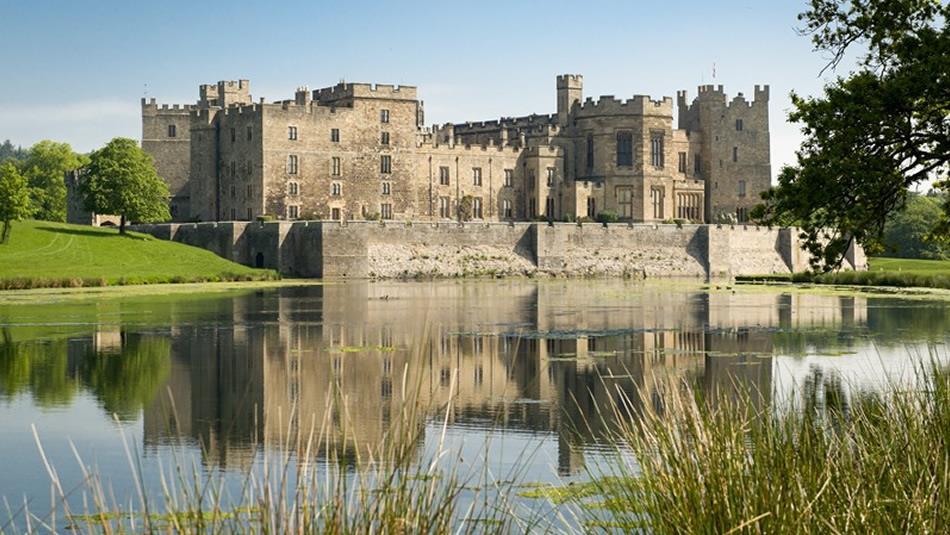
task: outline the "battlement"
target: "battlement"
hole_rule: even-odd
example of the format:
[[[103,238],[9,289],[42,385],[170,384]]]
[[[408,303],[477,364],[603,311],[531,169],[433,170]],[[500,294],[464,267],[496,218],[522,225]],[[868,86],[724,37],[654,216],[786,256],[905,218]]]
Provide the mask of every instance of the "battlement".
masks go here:
[[[216,106],[225,107],[235,104],[249,104],[251,101],[249,80],[241,79],[242,80],[219,81],[215,84],[205,84],[199,85],[199,105],[208,106],[212,105]]]
[[[453,125],[457,133],[480,133],[496,131],[505,128],[515,128],[530,129],[556,124],[557,119],[556,115],[550,114],[534,114],[529,116],[515,117],[505,117],[495,120],[459,123]]]
[[[577,74],[565,74],[556,76],[556,88],[558,89],[581,88],[583,84],[583,75]]]
[[[623,101],[611,95],[605,95],[596,100],[589,97],[574,110],[575,116],[579,118],[607,115],[655,115],[672,116],[673,106],[673,98],[664,96],[661,100],[653,100],[650,96],[636,95],[630,99]]]
[[[525,147],[514,145],[500,145],[493,142],[482,144],[468,144],[452,143],[448,144],[439,142],[431,136],[425,136],[417,144],[417,148],[433,152],[439,155],[470,155],[475,152],[486,153],[493,152],[499,154],[507,154],[516,155],[525,150]]]
[[[330,102],[341,99],[362,98],[368,98],[398,100],[417,100],[417,88],[413,86],[404,86],[388,84],[348,83],[341,83],[331,87],[319,89],[313,92],[313,98],[322,102]]]
[[[754,91],[754,98],[751,102],[747,100],[742,92],[737,93],[735,97],[730,101],[728,101],[722,85],[707,85],[698,86],[698,93],[692,104],[688,103],[687,96],[687,91],[683,90],[677,91],[677,103],[679,108],[684,111],[689,111],[694,106],[699,103],[715,103],[724,105],[727,109],[733,106],[744,106],[748,107],[758,105],[767,105],[769,98],[769,85],[762,86],[756,85]]]
[[[156,98],[147,99],[142,97],[141,104],[144,114],[171,114],[186,115],[198,107],[197,105],[183,104],[184,105],[176,104],[157,104]]]

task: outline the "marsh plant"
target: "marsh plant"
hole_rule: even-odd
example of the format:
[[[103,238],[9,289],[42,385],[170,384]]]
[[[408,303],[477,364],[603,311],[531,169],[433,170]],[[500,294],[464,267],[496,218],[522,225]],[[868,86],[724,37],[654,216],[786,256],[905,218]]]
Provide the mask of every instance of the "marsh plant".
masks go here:
[[[581,433],[595,429],[610,447],[605,459],[589,468],[583,481],[550,486],[525,484],[530,451],[519,457],[511,473],[492,474],[486,458],[468,461],[446,444],[446,432],[454,409],[452,401],[424,408],[403,369],[401,398],[381,439],[368,446],[359,440],[341,392],[329,392],[327,414],[316,418],[290,411],[278,440],[261,445],[252,466],[242,471],[236,485],[217,472],[208,473],[184,457],[175,456],[161,472],[159,495],[146,491],[140,454],[125,441],[129,468],[137,485],[133,502],[116,499],[101,476],[73,450],[85,476],[80,486],[67,486],[48,461],[38,434],[36,440],[54,491],[54,507],[43,513],[7,504],[9,520],[0,531],[50,532],[66,528],[82,533],[174,532],[179,533],[500,533],[540,532],[759,533],[932,533],[944,531],[950,512],[950,372],[934,364],[920,369],[914,386],[891,385],[872,394],[835,377],[814,373],[790,397],[775,401],[771,392],[756,392],[740,385],[710,393],[695,387],[689,378],[659,379],[663,398],[633,399],[619,387],[599,411],[574,424]],[[934,348],[931,362],[941,361]]]
[[[774,403],[763,403],[763,394],[738,387],[731,399],[711,399],[683,385],[663,405],[663,411],[644,410],[637,419],[615,419],[621,423],[611,437],[617,448],[613,461],[606,463],[606,474],[591,474],[591,482],[575,488],[560,500],[580,505],[585,525],[622,529],[641,529],[654,533],[928,533],[945,532],[950,512],[950,373],[935,365],[919,372],[918,386],[910,389],[893,384],[876,394],[844,388],[841,378],[816,376],[799,386],[793,405],[777,410]],[[611,410],[628,412],[634,404],[622,397]]]

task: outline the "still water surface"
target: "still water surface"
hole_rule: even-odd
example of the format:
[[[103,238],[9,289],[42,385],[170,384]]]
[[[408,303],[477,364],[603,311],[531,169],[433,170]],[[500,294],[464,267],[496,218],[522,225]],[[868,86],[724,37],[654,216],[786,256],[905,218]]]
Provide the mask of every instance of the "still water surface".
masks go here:
[[[621,391],[661,408],[663,382],[670,378],[685,380],[714,398],[733,395],[737,384],[757,390],[761,402],[791,403],[796,385],[829,383],[842,390],[879,388],[888,382],[912,385],[918,365],[934,356],[946,361],[950,327],[950,301],[893,296],[819,294],[775,289],[706,290],[699,287],[614,281],[525,281],[352,283],[161,297],[131,297],[0,307],[0,495],[15,509],[27,502],[35,512],[50,507],[50,483],[38,453],[33,426],[67,490],[82,481],[71,443],[87,464],[96,465],[120,503],[134,496],[123,439],[141,455],[147,487],[158,492],[158,465],[186,449],[206,472],[239,473],[260,460],[262,449],[280,450],[283,437],[315,420],[330,422],[328,447],[357,465],[361,452],[372,450],[400,413],[399,403],[411,388],[426,407],[452,404],[446,421],[444,413],[426,424],[418,445],[420,453],[442,439],[442,422],[448,422],[444,443],[471,463],[482,464],[498,475],[517,471],[524,480],[551,482],[582,476],[604,448],[597,423],[579,431],[575,421],[590,420]]]

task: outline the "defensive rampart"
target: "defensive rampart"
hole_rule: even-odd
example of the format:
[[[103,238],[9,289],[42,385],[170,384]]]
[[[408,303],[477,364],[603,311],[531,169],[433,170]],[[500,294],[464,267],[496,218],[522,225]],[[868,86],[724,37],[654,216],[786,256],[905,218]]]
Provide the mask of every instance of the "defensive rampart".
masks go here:
[[[623,277],[646,278],[675,277],[726,279],[739,275],[787,273],[806,270],[808,255],[801,249],[795,229],[772,229],[750,226],[640,224],[505,223],[355,222],[302,221],[298,222],[239,222],[137,225],[134,230],[209,250],[241,264],[275,269],[287,276],[329,278],[499,277],[522,275],[543,275],[573,277]],[[846,257],[846,268],[867,269],[862,250],[852,249]]]

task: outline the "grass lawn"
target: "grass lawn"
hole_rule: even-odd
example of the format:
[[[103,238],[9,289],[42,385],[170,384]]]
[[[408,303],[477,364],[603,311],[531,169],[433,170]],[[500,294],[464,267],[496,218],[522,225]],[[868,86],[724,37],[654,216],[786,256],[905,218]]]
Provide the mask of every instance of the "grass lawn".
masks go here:
[[[897,272],[924,275],[950,275],[950,260],[929,260],[896,258],[874,257],[869,259],[869,271],[876,272]]]
[[[217,256],[209,251],[136,233],[120,236],[115,229],[36,221],[14,222],[9,241],[0,246],[0,289],[55,287],[100,286],[118,284],[135,284],[237,280],[259,280],[277,278],[273,271],[248,268]]]

